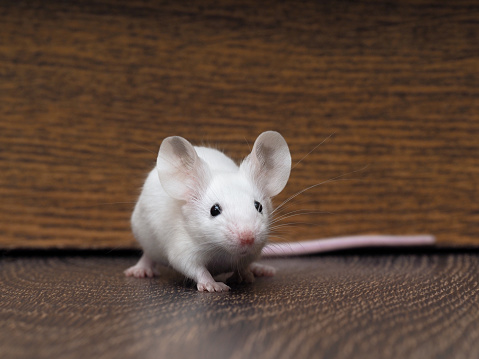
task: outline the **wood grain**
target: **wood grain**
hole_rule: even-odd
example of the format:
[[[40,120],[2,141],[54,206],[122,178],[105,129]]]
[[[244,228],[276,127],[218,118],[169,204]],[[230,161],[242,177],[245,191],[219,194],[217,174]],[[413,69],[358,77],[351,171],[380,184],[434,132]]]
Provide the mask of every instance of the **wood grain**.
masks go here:
[[[266,261],[280,269],[276,277],[259,279],[253,285],[233,285],[230,293],[200,293],[166,268],[160,278],[139,280],[124,277],[121,271],[138,260],[136,256],[106,255],[72,255],[14,256],[4,254],[0,262],[0,345],[3,358],[192,358],[358,358],[421,358],[477,358],[479,354],[479,260],[477,252],[459,253],[380,255],[363,252],[362,255],[321,256]]]
[[[128,248],[136,245],[129,229],[129,215],[147,172],[153,165],[161,139],[170,135],[182,135],[196,144],[214,144],[238,160],[245,156],[257,135],[267,129],[279,130],[288,140],[295,164],[330,134],[335,136],[315,150],[294,168],[289,184],[276,203],[309,186],[344,174],[339,180],[319,186],[296,198],[288,209],[317,212],[293,218],[295,223],[273,240],[292,240],[367,233],[434,233],[442,245],[479,245],[478,177],[479,173],[479,5],[474,0],[445,2],[431,0],[391,2],[309,1],[205,1],[190,3],[139,1],[29,1],[1,2],[0,13],[0,248]]]

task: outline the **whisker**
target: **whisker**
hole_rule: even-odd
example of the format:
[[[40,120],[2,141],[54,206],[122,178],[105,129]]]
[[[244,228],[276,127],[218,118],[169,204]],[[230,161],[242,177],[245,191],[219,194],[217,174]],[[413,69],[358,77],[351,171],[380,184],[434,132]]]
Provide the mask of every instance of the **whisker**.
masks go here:
[[[91,208],[108,205],[128,204],[136,204],[136,201],[132,201],[134,202],[118,202],[100,203],[83,206],[68,207],[68,209],[82,209]]]
[[[271,233],[270,238],[270,239],[274,239],[274,241],[268,241],[267,245],[270,246],[278,245],[286,243],[290,243],[291,241],[289,237],[286,237],[282,235],[280,235],[276,233]],[[276,232],[278,232],[277,230]]]
[[[308,205],[312,204],[317,205],[317,201],[315,201],[308,197],[309,198],[303,198],[303,199],[287,203],[283,206],[280,209],[279,207],[277,212],[273,214],[274,216],[278,215],[282,215],[285,214],[285,211],[299,205]]]
[[[285,204],[287,203],[299,195],[311,189],[316,187],[327,183],[334,182],[342,180],[352,180],[350,179],[343,179],[342,177],[356,173],[362,171],[368,167],[370,165],[366,165],[366,166],[358,170],[352,171],[321,182],[308,187],[298,192],[291,196],[280,204],[272,213],[274,213]]]
[[[276,229],[290,226],[301,225],[305,225],[310,223],[302,222],[289,222],[287,223],[281,224],[274,226],[271,227],[271,230],[276,230]]]
[[[324,225],[323,223],[319,222],[306,222],[302,221],[300,222],[295,221],[293,222],[280,223],[271,227],[271,234],[275,234],[278,229],[283,229],[290,226],[302,225],[306,226],[315,227],[319,227]],[[290,234],[289,230],[288,232],[283,232]]]
[[[143,150],[154,154],[157,155],[157,152],[155,152],[147,148],[136,143],[134,143],[132,144],[139,148]]]
[[[297,216],[312,214],[336,214],[332,212],[322,211],[309,211],[305,212],[301,210],[296,210],[298,211],[293,211],[282,215],[272,221],[271,224],[274,224],[283,220],[289,218]]]
[[[252,149],[250,145],[248,140],[247,139],[245,135],[244,138],[244,139],[250,150],[251,153]]]
[[[292,170],[308,156],[314,151],[321,145],[331,138],[335,133],[336,132],[333,132],[320,143],[317,145],[309,152],[296,163],[291,169]]]

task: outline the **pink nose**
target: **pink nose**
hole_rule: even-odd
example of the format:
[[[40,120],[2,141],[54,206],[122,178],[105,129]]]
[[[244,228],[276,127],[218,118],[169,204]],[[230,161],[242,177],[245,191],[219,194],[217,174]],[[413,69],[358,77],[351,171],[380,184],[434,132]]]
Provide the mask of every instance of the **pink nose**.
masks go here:
[[[248,246],[253,245],[255,240],[254,236],[250,233],[244,233],[239,236],[239,240],[242,246]]]

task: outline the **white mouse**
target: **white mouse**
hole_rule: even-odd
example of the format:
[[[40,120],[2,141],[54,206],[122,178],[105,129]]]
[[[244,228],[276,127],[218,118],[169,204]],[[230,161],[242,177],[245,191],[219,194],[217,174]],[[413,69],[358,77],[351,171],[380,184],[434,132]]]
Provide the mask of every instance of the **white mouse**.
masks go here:
[[[275,268],[254,262],[262,255],[271,256],[306,254],[348,248],[371,246],[429,245],[434,243],[434,236],[376,236],[372,235],[266,245],[271,225],[273,208],[271,198],[281,192],[288,181],[291,169],[291,157],[287,143],[278,132],[268,131],[261,134],[255,142],[251,152],[238,167],[234,161],[218,150],[202,147],[194,147],[184,138],[176,136],[166,138],[161,144],[156,165],[147,178],[133,212],[131,222],[134,235],[144,251],[138,263],[125,271],[125,275],[140,278],[158,275],[156,263],[169,266],[196,282],[199,291],[222,292],[231,289],[225,283],[215,281],[214,276],[224,273],[233,272],[233,279],[240,282],[252,282],[255,277],[275,275]]]
[[[145,252],[138,263],[125,271],[126,276],[149,277],[157,274],[155,263],[168,265],[197,283],[198,291],[229,291],[229,287],[224,283],[215,281],[213,276],[231,271],[238,281],[252,282],[255,276],[273,276],[276,270],[272,267],[255,263],[267,241],[270,227],[272,207],[271,198],[281,192],[288,181],[291,169],[291,157],[287,143],[278,132],[269,131],[261,134],[257,139],[250,153],[238,167],[234,161],[218,150],[202,147],[194,147],[182,137],[168,137],[161,144],[156,166],[148,176],[132,215],[132,227],[134,235]]]

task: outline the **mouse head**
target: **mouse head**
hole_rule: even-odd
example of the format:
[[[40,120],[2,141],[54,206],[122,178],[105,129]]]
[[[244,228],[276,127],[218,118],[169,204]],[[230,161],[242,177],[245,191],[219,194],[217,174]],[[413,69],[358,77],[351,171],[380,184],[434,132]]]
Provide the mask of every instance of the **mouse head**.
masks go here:
[[[205,248],[219,248],[233,255],[257,255],[266,242],[270,227],[272,207],[271,198],[280,193],[288,181],[291,169],[291,157],[286,141],[278,132],[269,131],[261,134],[256,140],[251,153],[245,158],[239,167],[226,166],[225,171],[217,170],[219,163],[228,159],[220,152],[213,151],[206,161],[200,157],[194,147],[185,139],[177,136],[166,138],[161,145],[157,165],[160,181],[164,190],[172,197],[184,202],[182,209],[187,229],[191,236],[199,243],[205,244]]]

